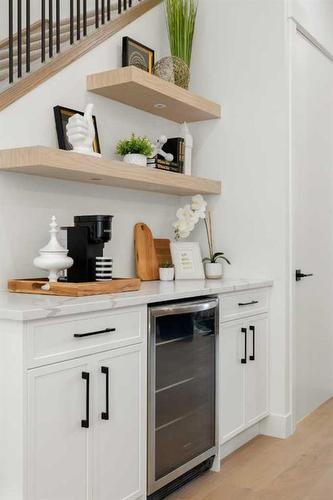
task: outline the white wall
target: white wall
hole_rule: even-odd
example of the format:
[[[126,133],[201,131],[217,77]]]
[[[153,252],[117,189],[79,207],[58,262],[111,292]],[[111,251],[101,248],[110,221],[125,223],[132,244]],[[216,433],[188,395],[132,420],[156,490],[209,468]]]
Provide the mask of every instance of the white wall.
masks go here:
[[[195,173],[215,177],[221,176],[224,184],[222,196],[213,200],[216,249],[224,251],[232,260],[232,268],[226,268],[227,275],[242,276],[269,276],[275,281],[272,296],[271,381],[271,411],[278,415],[287,415],[290,410],[289,404],[287,307],[288,225],[288,67],[285,5],[283,1],[269,0],[210,0],[209,6],[201,1],[197,31],[199,35],[195,42],[192,72],[192,89],[219,101],[223,107],[223,120],[192,126],[197,148],[195,152]]]
[[[115,258],[115,275],[134,275],[133,227],[136,222],[143,221],[150,225],[156,237],[172,237],[171,224],[180,201],[177,197],[117,189],[8,173],[0,173],[0,288],[6,286],[6,281],[9,277],[32,276],[38,274],[32,265],[32,260],[41,246],[47,242],[49,217],[55,213],[60,225],[70,225],[75,214],[115,214],[113,239],[107,250]],[[157,58],[165,55],[168,46],[162,5],[158,6],[112,38],[0,113],[0,148],[41,144],[57,147],[57,142],[53,114],[53,106],[58,104],[82,110],[89,101],[94,103],[97,117],[102,151],[106,158],[112,158],[115,144],[118,139],[131,133],[146,134],[153,139],[162,133],[173,135],[178,133],[178,125],[86,92],[86,74],[121,66],[121,36],[128,35],[157,50]]]

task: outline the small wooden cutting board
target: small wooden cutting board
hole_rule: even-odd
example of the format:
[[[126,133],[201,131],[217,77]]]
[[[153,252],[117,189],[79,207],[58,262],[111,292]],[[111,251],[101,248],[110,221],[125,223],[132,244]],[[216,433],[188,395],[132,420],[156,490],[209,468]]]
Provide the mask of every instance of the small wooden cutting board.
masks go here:
[[[136,265],[137,277],[144,281],[159,280],[159,264],[155,247],[152,233],[149,227],[143,223],[135,224],[134,235]]]

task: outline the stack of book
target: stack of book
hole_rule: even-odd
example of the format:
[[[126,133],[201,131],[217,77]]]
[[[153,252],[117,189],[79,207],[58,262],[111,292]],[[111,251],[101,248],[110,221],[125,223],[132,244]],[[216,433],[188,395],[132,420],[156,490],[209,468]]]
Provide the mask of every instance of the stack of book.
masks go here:
[[[154,167],[158,169],[179,173],[183,173],[185,153],[184,138],[169,138],[163,148],[164,152],[172,154],[174,158],[172,162],[165,160],[162,156],[158,155],[154,158],[148,159],[148,166]]]

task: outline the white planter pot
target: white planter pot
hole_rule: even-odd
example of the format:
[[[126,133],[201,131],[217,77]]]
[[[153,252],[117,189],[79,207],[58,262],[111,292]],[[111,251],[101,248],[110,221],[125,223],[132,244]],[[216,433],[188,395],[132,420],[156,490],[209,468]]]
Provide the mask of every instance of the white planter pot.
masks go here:
[[[223,264],[221,263],[206,263],[205,266],[205,270],[206,278],[209,279],[221,279],[223,275]]]
[[[141,166],[147,166],[147,158],[145,155],[139,154],[128,154],[124,156],[123,161],[130,164],[133,164]]]
[[[159,272],[160,280],[163,281],[173,281],[175,272],[174,268],[173,267],[171,268],[159,268]]]

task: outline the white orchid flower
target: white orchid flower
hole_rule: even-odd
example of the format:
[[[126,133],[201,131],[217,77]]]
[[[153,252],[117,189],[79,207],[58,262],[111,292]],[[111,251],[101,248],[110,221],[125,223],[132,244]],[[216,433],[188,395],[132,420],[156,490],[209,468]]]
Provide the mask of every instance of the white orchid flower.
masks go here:
[[[191,209],[197,214],[198,219],[203,219],[206,217],[206,213],[207,203],[202,196],[203,195],[196,195],[192,197]]]

